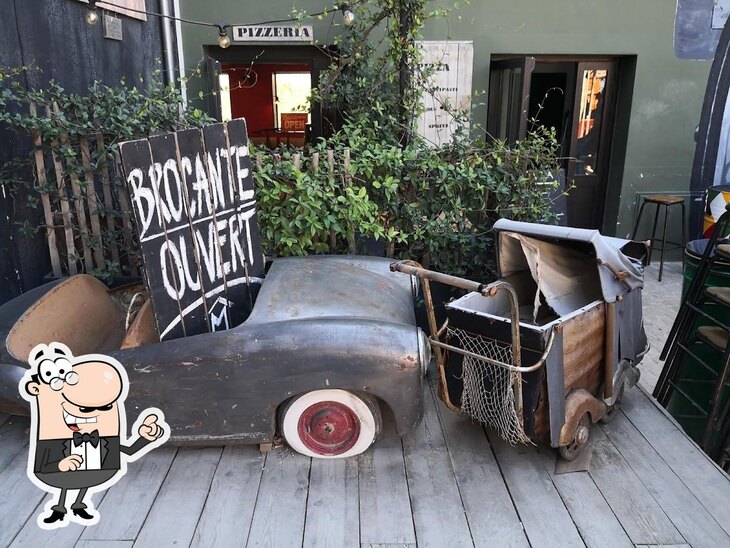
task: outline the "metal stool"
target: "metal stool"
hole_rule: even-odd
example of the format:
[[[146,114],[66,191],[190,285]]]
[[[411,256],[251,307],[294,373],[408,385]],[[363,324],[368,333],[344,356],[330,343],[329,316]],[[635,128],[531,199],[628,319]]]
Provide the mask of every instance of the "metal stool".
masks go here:
[[[639,226],[644,209],[647,203],[656,204],[656,209],[651,238],[651,243],[649,253],[649,258],[647,263],[650,265],[655,243],[655,236],[659,215],[660,205],[665,207],[663,231],[661,242],[662,242],[658,281],[662,281],[664,254],[665,249],[670,245],[670,249],[679,248],[683,248],[686,244],[686,228],[685,205],[683,197],[668,195],[650,195],[644,197],[632,235],[632,239],[635,239],[637,230]],[[669,211],[669,207],[677,204],[681,205],[682,213],[682,244],[666,241],[667,222]]]

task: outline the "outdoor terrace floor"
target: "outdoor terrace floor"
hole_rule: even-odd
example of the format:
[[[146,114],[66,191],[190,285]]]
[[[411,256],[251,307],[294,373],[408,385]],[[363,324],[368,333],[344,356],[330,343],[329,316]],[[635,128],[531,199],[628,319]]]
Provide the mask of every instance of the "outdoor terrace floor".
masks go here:
[[[730,546],[730,479],[702,453],[640,387],[628,391],[620,414],[609,424],[592,429],[591,457],[586,471],[556,473],[556,452],[545,448],[512,447],[478,425],[449,412],[427,389],[425,419],[415,433],[401,440],[386,420],[386,434],[373,448],[357,458],[330,461],[309,459],[280,448],[264,456],[254,446],[192,449],[161,448],[130,465],[128,474],[107,492],[96,495],[94,501],[102,516],[99,524],[85,529],[75,524],[49,533],[38,528],[35,520],[48,498],[26,478],[28,420],[0,417],[0,535],[0,546],[106,547],[223,546],[503,546]],[[656,283],[656,267],[647,269],[645,309],[648,336],[654,348],[648,357],[641,383],[650,390],[662,365],[656,358],[676,312],[681,284],[681,264],[666,265],[664,282]]]

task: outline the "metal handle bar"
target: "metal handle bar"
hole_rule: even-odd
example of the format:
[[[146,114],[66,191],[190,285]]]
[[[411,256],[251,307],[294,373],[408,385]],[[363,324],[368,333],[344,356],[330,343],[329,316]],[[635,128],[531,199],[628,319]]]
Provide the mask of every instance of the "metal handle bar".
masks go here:
[[[424,269],[412,261],[397,261],[390,264],[390,270],[416,276],[422,279],[439,282],[469,291],[477,292],[486,297],[494,297],[498,291],[505,291],[510,301],[510,308],[513,354],[513,363],[511,367],[521,368],[521,353],[518,298],[514,288],[507,282],[500,280],[485,285],[480,283],[441,273]],[[438,332],[432,324],[432,331],[434,335]]]
[[[550,334],[546,348],[537,362],[531,366],[516,366],[509,364],[456,347],[440,341],[429,338],[431,344],[438,347],[470,357],[474,359],[486,362],[496,366],[501,367],[510,371],[521,373],[526,373],[534,371],[543,366],[547,357],[551,350],[555,335],[555,329],[553,329]]]

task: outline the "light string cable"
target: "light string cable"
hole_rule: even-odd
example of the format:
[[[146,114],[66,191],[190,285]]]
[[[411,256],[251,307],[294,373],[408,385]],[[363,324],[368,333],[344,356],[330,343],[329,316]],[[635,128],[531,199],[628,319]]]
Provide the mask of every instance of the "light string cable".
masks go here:
[[[131,12],[153,16],[195,25],[216,28],[220,30],[233,26],[253,26],[279,23],[296,22],[300,21],[300,17],[294,17],[249,23],[238,24],[234,25],[228,24],[222,22],[216,23],[184,18],[157,12],[137,9],[118,4],[110,0],[89,0],[89,9],[95,9],[97,4],[100,8],[104,9],[104,5],[117,8]],[[345,24],[349,26],[355,18],[350,8],[349,4],[344,3],[335,7],[327,9],[314,13],[304,15],[308,18],[312,18],[326,15],[340,11],[343,13]],[[364,0],[356,0],[356,5]]]

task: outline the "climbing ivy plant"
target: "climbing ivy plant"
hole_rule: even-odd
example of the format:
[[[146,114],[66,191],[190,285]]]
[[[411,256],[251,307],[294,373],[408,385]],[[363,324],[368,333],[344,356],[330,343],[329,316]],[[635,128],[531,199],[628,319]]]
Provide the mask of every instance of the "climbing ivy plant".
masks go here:
[[[21,200],[37,213],[35,221],[25,220],[20,228],[21,235],[31,236],[46,228],[41,209],[41,194],[47,194],[52,201],[53,210],[59,211],[61,199],[57,190],[57,175],[52,160],[44,163],[47,170],[45,186],[40,182],[33,160],[38,149],[50,160],[52,153],[61,159],[61,175],[65,181],[74,175],[84,190],[86,185],[85,171],[80,144],[82,140],[92,144],[89,148],[89,161],[96,180],[100,180],[100,173],[114,165],[119,143],[127,140],[146,137],[156,133],[201,125],[213,121],[200,109],[184,109],[179,88],[162,85],[159,71],[148,82],[141,78],[132,83],[122,79],[116,86],[95,82],[82,94],[70,93],[53,80],[44,89],[28,89],[23,83],[23,74],[40,70],[33,67],[0,68],[0,124],[10,130],[27,143],[26,152],[0,166],[0,185],[9,190],[15,200]],[[106,280],[128,273],[128,266],[111,259],[110,248],[122,240],[122,226],[119,219],[126,214],[117,198],[122,190],[121,175],[112,168],[110,172],[110,182],[114,199],[98,212],[104,222],[110,216],[114,223],[102,222],[101,238],[75,232],[74,238],[83,238],[91,251],[101,248],[107,261],[90,272]],[[84,191],[80,196],[67,195],[68,206],[74,210],[74,200],[88,201]],[[95,147],[98,135],[103,141],[104,147]],[[30,146],[35,138],[41,141],[40,147]],[[126,251],[131,257],[135,252],[133,244]],[[83,206],[91,210],[88,203]]]

